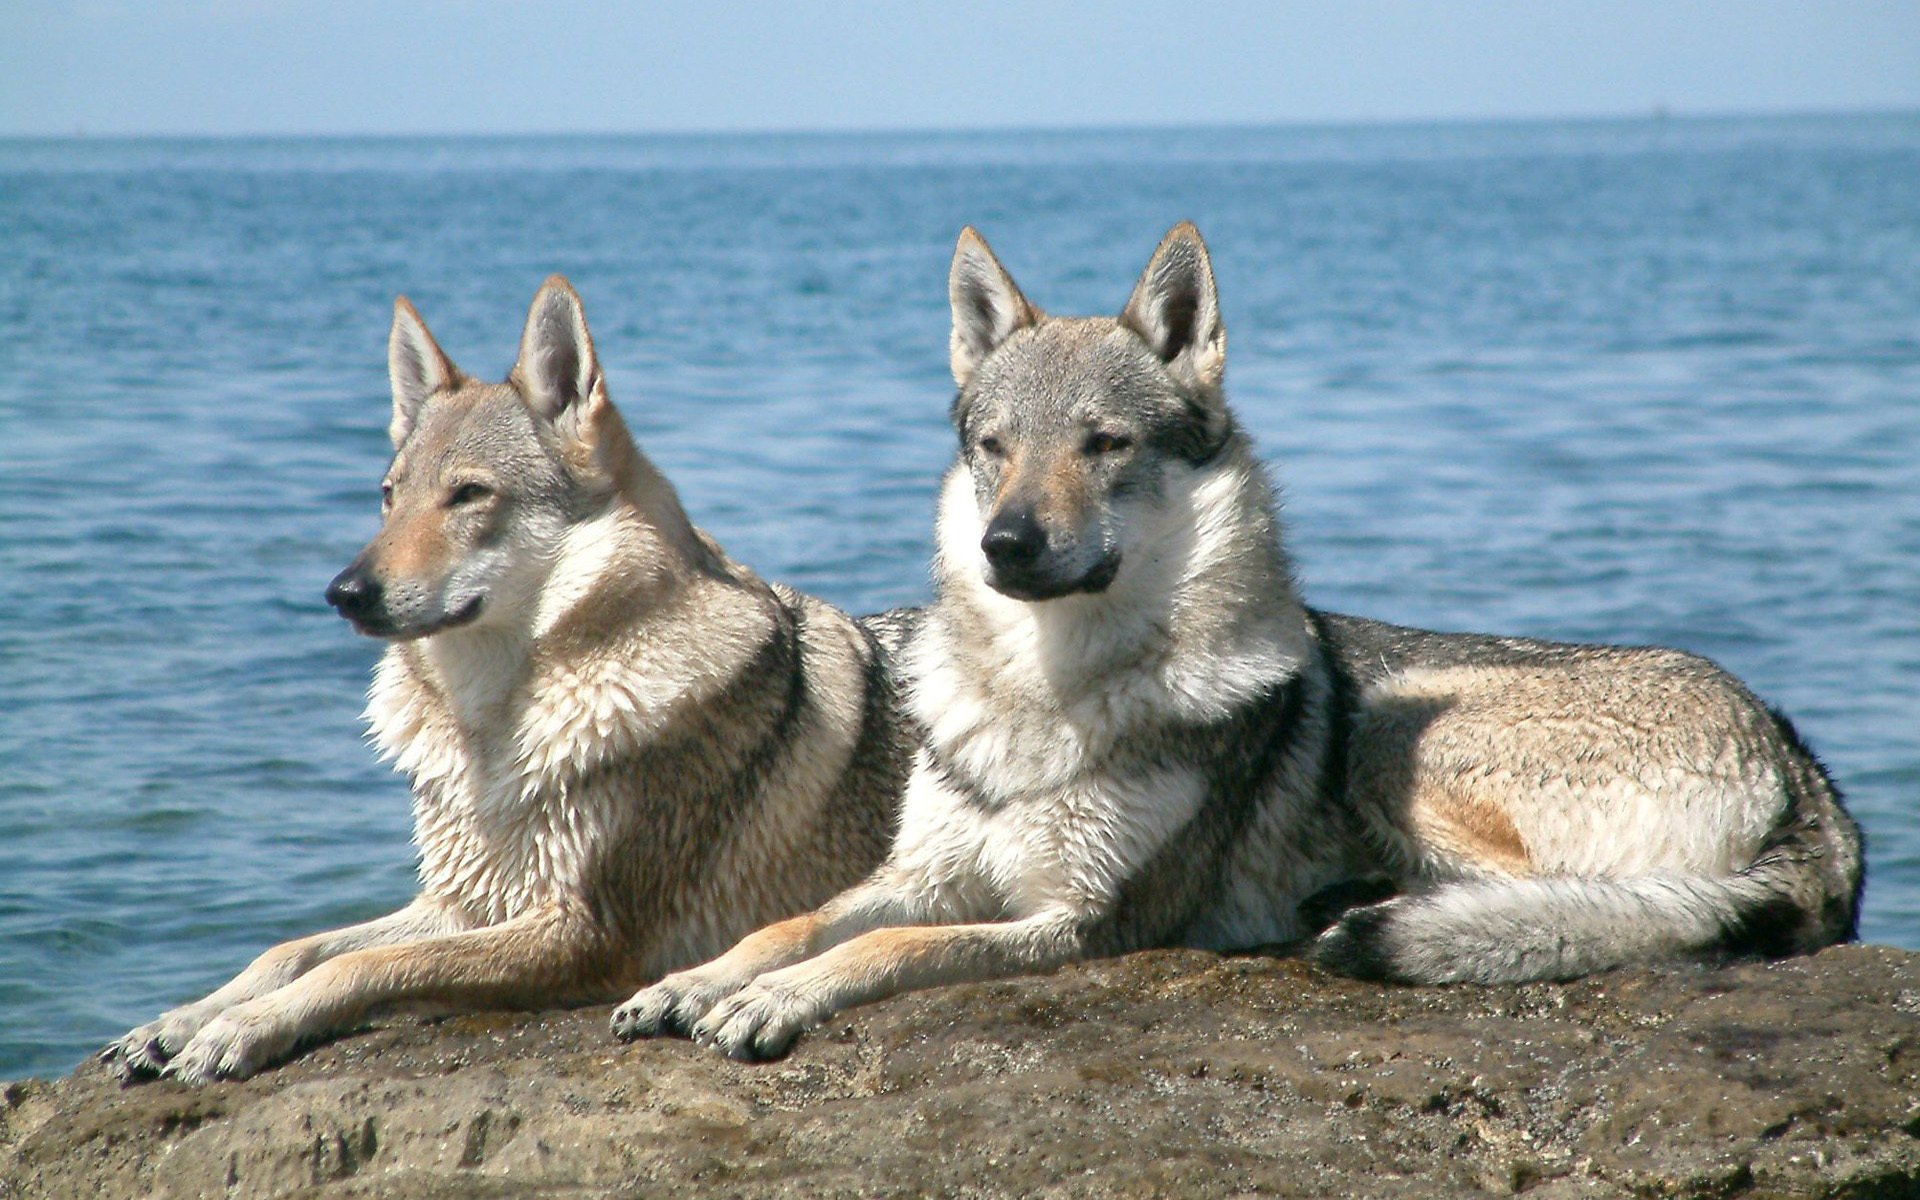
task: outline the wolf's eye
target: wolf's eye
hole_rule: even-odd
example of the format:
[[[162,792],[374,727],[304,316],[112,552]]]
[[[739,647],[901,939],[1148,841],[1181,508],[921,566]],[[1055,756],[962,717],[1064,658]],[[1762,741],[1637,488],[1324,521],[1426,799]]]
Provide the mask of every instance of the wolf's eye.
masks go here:
[[[447,507],[458,507],[480,501],[492,495],[492,490],[482,484],[469,482],[456,487],[451,493],[447,501]]]
[[[1131,437],[1103,432],[1095,432],[1089,436],[1085,444],[1086,453],[1097,455],[1103,455],[1117,452],[1129,448],[1133,443]]]
[[[979,450],[992,457],[999,457],[1003,452],[1003,447],[998,438],[990,435],[981,438],[977,444]]]

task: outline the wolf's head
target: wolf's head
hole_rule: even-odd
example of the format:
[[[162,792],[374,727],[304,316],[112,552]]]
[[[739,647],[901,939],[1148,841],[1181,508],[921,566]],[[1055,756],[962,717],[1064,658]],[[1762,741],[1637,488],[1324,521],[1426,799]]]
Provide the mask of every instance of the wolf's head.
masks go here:
[[[404,641],[463,626],[525,624],[570,531],[607,512],[617,500],[632,501],[666,542],[682,542],[694,537],[670,489],[637,451],[607,393],[579,299],[565,279],[555,275],[540,289],[531,306],[516,364],[502,385],[474,381],[454,367],[406,297],[398,298],[388,345],[393,407],[389,431],[396,453],[382,483],[382,525],[377,535],[326,590],[327,600],[363,634]]]
[[[981,237],[970,227],[961,232],[950,274],[952,372],[959,389],[951,411],[978,508],[985,579],[995,590],[1031,602],[1104,590],[1116,580],[1142,527],[1135,510],[1160,501],[1169,471],[1206,464],[1234,433],[1221,391],[1226,342],[1209,255],[1194,225],[1182,222],[1164,237],[1118,318],[1051,318],[1029,303]]]

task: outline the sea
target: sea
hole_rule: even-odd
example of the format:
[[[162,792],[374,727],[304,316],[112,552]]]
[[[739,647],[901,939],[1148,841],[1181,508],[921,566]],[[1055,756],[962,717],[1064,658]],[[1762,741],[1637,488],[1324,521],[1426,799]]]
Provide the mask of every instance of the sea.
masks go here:
[[[1283,488],[1288,537],[1311,603],[1416,626],[1687,648],[1718,660],[1791,715],[1840,782],[1869,839],[1863,939],[1920,948],[1920,113],[1766,118],[980,133],[245,140],[0,140],[0,1078],[62,1073],[119,1032],[220,984],[270,943],[397,908],[413,890],[408,791],[363,742],[361,701],[378,648],[328,611],[321,591],[375,529],[388,417],[385,342],[395,295],[406,294],[468,373],[502,378],[534,290],[557,271],[581,292],[616,403],[695,518],[744,563],[857,612],[926,601],[934,485],[951,454],[945,275],[957,231],[978,226],[1034,301],[1055,313],[1115,313],[1161,234],[1178,219],[1196,220],[1214,253],[1229,339],[1228,393]]]

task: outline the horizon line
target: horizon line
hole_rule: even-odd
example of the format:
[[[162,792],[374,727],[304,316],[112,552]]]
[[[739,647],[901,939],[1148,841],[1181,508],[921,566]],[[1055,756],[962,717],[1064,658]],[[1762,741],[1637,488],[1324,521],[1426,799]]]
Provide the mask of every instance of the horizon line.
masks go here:
[[[84,128],[62,132],[0,131],[0,141],[83,142],[93,141],[414,140],[563,138],[568,139],[642,138],[870,137],[987,136],[1014,134],[1064,135],[1379,128],[1424,128],[1458,126],[1694,122],[1851,117],[1920,117],[1920,107],[1879,106],[1675,111],[1671,106],[1656,104],[1637,110],[1551,114],[1515,114],[1367,117],[1310,119],[1138,122],[1106,124],[1039,123],[974,126],[755,126],[643,129],[557,129],[421,131],[134,131],[96,132]]]

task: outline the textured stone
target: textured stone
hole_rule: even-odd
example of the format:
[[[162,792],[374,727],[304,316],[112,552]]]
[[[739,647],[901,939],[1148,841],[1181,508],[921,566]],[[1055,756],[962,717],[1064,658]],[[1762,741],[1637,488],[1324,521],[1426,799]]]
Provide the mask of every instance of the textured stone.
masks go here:
[[[0,1197],[450,1197],[710,1194],[741,1197],[996,1196],[1603,1197],[1920,1197],[1920,954],[1854,945],[1803,959],[1720,970],[1629,971],[1564,985],[1395,989],[1330,978],[1291,960],[1160,951],[1073,967],[1050,977],[952,987],[892,1000],[838,1017],[776,1065],[738,1065],[678,1040],[620,1046],[606,1033],[607,1009],[393,1024],[335,1042],[250,1082],[189,1090],[164,1082],[125,1088],[94,1064],[61,1081],[8,1084],[0,1105]]]

